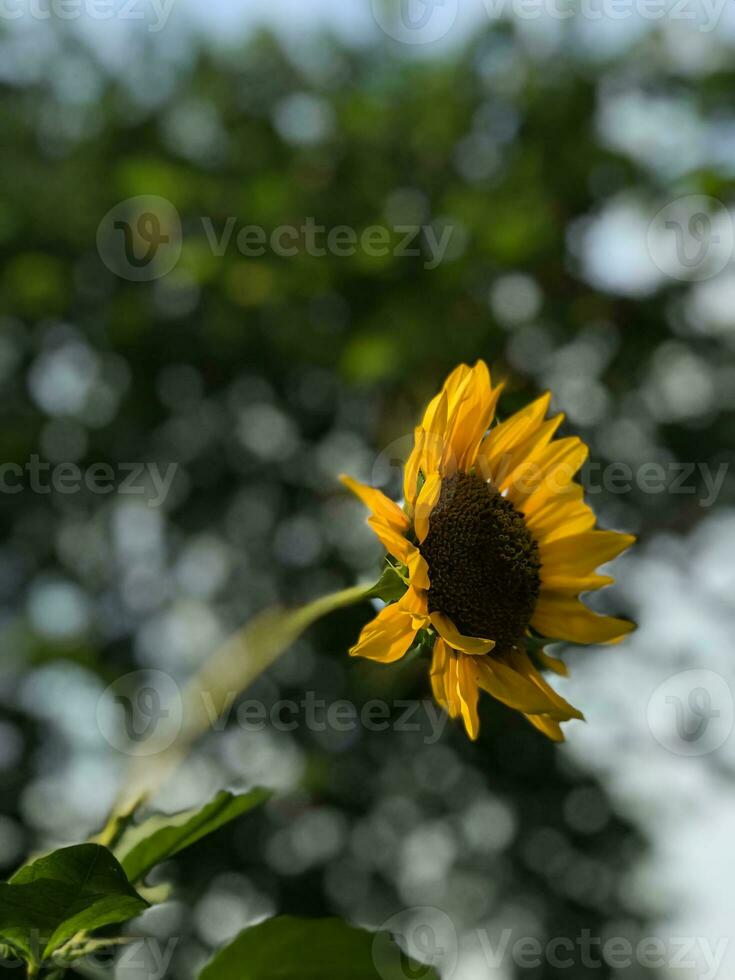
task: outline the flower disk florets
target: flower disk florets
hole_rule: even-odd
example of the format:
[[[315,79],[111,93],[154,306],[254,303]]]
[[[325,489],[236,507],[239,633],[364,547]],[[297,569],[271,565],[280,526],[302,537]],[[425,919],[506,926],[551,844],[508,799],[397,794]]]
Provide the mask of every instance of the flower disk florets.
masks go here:
[[[428,600],[430,612],[438,611],[450,617],[462,634],[495,639],[495,653],[503,653],[519,643],[529,625],[540,591],[540,562],[538,546],[528,530],[523,517],[509,500],[490,484],[474,474],[458,473],[442,482],[440,497],[430,516],[429,533],[419,548],[429,567],[430,586]]]

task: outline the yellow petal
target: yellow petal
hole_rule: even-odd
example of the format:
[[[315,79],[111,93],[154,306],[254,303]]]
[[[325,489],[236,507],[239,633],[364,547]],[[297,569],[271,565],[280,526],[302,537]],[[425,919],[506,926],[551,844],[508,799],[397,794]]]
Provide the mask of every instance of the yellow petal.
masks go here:
[[[417,496],[419,471],[423,457],[423,446],[426,432],[420,426],[415,429],[414,446],[404,467],[404,497],[410,514],[411,513]]]
[[[565,741],[565,737],[559,723],[553,719],[545,715],[525,715],[528,721],[549,738],[556,742],[561,742]]]
[[[550,543],[557,539],[582,533],[593,528],[596,520],[595,514],[586,504],[583,511],[580,507],[575,516],[562,520],[557,519],[557,527],[550,528],[545,534],[542,529],[535,538],[539,542]]]
[[[443,475],[451,475],[459,466],[466,471],[472,466],[480,442],[492,419],[501,388],[492,389],[488,370],[485,362],[478,361],[473,368],[461,363],[450,373],[441,390],[428,405],[416,434],[415,447],[406,466],[404,478],[404,494],[410,511],[415,500],[419,470],[425,475],[438,471]]]
[[[553,583],[555,579],[583,578],[599,566],[615,558],[634,543],[635,536],[612,531],[594,530],[575,535],[566,536],[550,542],[545,541],[539,544],[539,549],[542,566],[542,578],[545,586],[553,589]]]
[[[424,430],[431,431],[435,426],[437,411],[443,398],[445,399],[448,409],[453,413],[458,400],[462,397],[463,387],[470,373],[470,367],[465,364],[460,364],[451,372],[445,381],[440,392],[431,400],[424,414],[421,425]],[[444,426],[446,428],[446,416]]]
[[[416,633],[410,612],[406,611],[398,602],[384,607],[371,622],[364,627],[357,642],[349,651],[351,656],[358,656],[385,663],[393,662],[401,658],[411,646]]]
[[[594,512],[584,501],[584,492],[582,486],[572,482],[564,494],[546,494],[544,502],[539,506],[540,501],[537,497],[538,491],[529,498],[523,509],[526,524],[539,544],[581,533],[592,528],[596,520]]]
[[[445,469],[450,473],[457,469],[463,472],[468,472],[474,464],[482,440],[493,418],[501,388],[493,389],[488,368],[482,360],[478,360],[465,379],[455,405],[449,406],[447,447],[451,456],[445,459]]]
[[[544,691],[506,663],[495,657],[476,658],[478,683],[486,691],[501,702],[512,708],[528,714],[541,714],[556,710],[554,703]]]
[[[519,467],[515,472],[513,480],[506,487],[507,496],[517,508],[523,510],[525,501],[543,485],[553,492],[562,493],[571,483],[575,475],[588,456],[588,448],[578,437],[570,437],[552,442],[524,466]]]
[[[398,531],[406,531],[409,526],[409,521],[406,515],[398,505],[379,490],[359,482],[344,474],[340,476],[341,482],[356,495],[381,522]]]
[[[581,485],[573,481],[568,482],[560,488],[550,481],[543,481],[535,490],[519,503],[518,507],[523,513],[529,525],[539,515],[544,512],[543,520],[550,526],[548,534],[556,529],[556,516],[552,517],[549,512],[553,511],[556,515],[563,509],[565,513],[574,506],[583,503],[584,490]],[[579,530],[587,529],[583,527]]]
[[[376,535],[388,552],[404,564],[407,564],[413,547],[406,537],[399,531],[385,523],[377,517],[369,517],[367,523]]]
[[[450,652],[448,647],[440,637],[437,637],[434,645],[430,675],[432,690],[435,700],[448,711],[448,702],[446,693],[445,682],[446,675],[448,671]]]
[[[405,611],[411,615],[413,627],[417,630],[430,625],[426,592],[416,588],[414,583],[411,582],[408,589],[404,595],[399,601],[399,606]]]
[[[429,530],[429,519],[432,511],[439,499],[442,479],[439,473],[431,473],[426,479],[416,501],[414,520],[414,529],[419,543],[424,542]]]
[[[636,627],[629,621],[598,614],[590,610],[579,600],[565,593],[542,593],[538,599],[531,625],[542,634],[551,638],[584,644],[593,643],[611,643],[618,642]]]
[[[449,618],[440,612],[431,612],[430,619],[432,624],[442,638],[453,648],[469,655],[479,655],[486,654],[495,647],[495,640],[463,636]]]
[[[551,400],[551,393],[549,391],[492,429],[481,443],[478,453],[477,466],[486,480],[494,477],[496,467],[509,452],[538,428],[545,416]]]
[[[519,470],[528,466],[530,462],[539,457],[542,452],[549,444],[564,418],[562,413],[549,420],[543,422],[521,441],[512,447],[495,462],[493,481],[500,489],[504,490],[513,483]]]
[[[478,701],[479,693],[477,678],[476,658],[458,654],[457,659],[457,694],[460,704],[460,711],[468,736],[475,741],[479,733]]]
[[[555,720],[567,720],[571,718],[584,719],[583,714],[558,694],[547,682],[536,668],[525,650],[516,650],[509,655],[508,660],[509,664],[542,692],[548,699],[552,706],[550,710],[545,713]]]
[[[438,397],[438,403],[429,426],[425,426],[420,466],[421,471],[424,475],[438,471],[446,454],[447,442],[447,424],[448,402],[446,392],[442,392]]]
[[[432,689],[435,699],[453,717],[462,716],[468,736],[475,741],[479,733],[479,720],[477,708],[479,693],[476,671],[474,667],[475,658],[455,653],[441,639],[437,637],[432,660],[431,677]]]
[[[551,593],[567,593],[577,596],[585,592],[595,591],[613,584],[616,580],[611,576],[590,573],[586,575],[579,575],[561,570],[547,571],[542,567],[541,574],[541,588],[542,594],[545,590]]]
[[[412,587],[421,590],[429,590],[430,584],[428,569],[428,564],[421,555],[419,549],[409,543],[409,553],[406,562],[409,573],[409,579]]]
[[[542,649],[536,651],[535,656],[541,663],[544,666],[560,676],[568,677],[568,668],[566,664],[559,659],[551,656]]]
[[[446,696],[446,708],[451,718],[455,718],[459,716],[461,712],[461,705],[458,692],[458,657],[454,651],[449,651],[447,666],[444,677],[444,685]]]

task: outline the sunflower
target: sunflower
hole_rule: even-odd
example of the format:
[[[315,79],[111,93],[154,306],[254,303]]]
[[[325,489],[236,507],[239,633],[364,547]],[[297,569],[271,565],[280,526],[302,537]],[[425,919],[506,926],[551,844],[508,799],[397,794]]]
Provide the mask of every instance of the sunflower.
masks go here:
[[[551,397],[548,392],[506,420],[493,424],[502,384],[494,388],[485,362],[479,361],[472,367],[462,364],[453,371],[426,410],[404,470],[403,507],[376,489],[343,475],[340,479],[370,509],[369,525],[389,553],[388,570],[399,584],[399,598],[387,603],[364,628],[349,654],[384,663],[396,662],[419,643],[432,648],[431,683],[434,696],[452,718],[461,717],[471,739],[479,733],[478,702],[480,689],[525,715],[536,728],[558,742],[564,737],[559,723],[584,716],[554,691],[541,674],[539,666],[565,676],[565,664],[543,651],[544,643],[556,640],[585,644],[616,643],[634,628],[632,622],[591,612],[578,596],[614,582],[594,569],[617,556],[635,540],[632,535],[594,529],[595,518],[574,478],[589,452],[578,437],[553,439],[564,415],[546,419]]]

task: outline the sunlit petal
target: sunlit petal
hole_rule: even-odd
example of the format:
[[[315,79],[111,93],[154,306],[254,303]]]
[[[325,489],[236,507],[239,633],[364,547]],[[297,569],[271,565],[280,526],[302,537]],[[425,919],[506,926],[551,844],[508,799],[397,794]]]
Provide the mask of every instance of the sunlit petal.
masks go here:
[[[585,644],[618,642],[636,627],[632,622],[596,613],[587,608],[581,601],[567,594],[542,593],[531,621],[531,625],[542,634],[551,638]]]
[[[364,627],[357,642],[349,651],[351,656],[358,656],[385,663],[393,662],[400,659],[410,647],[416,634],[411,614],[395,602],[383,608],[372,621]]]
[[[419,543],[424,541],[428,533],[430,515],[440,496],[442,479],[440,473],[431,473],[426,479],[416,501],[414,519],[414,529]]]
[[[482,655],[487,653],[495,647],[495,640],[466,636],[460,633],[449,617],[439,612],[431,612],[430,619],[432,624],[443,639],[453,648],[469,655]]]
[[[357,496],[378,520],[401,533],[409,528],[409,521],[406,515],[398,505],[379,490],[359,482],[344,474],[340,476],[341,482]]]
[[[367,523],[381,542],[387,551],[402,563],[407,564],[413,546],[403,534],[399,531],[385,523],[377,517],[370,517]]]

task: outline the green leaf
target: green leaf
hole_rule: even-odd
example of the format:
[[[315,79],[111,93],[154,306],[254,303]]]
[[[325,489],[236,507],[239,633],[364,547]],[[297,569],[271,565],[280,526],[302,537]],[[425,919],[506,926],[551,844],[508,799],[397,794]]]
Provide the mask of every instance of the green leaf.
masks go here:
[[[376,584],[365,593],[365,598],[379,598],[386,602],[390,602],[400,599],[405,593],[407,589],[406,583],[400,574],[398,569],[391,565],[387,565]]]
[[[115,848],[115,852],[131,882],[137,882],[144,878],[153,867],[193,844],[197,841],[269,799],[271,792],[261,787],[244,794],[236,794],[226,791],[219,792],[208,804],[169,815],[155,814],[138,825],[129,827],[122,836]]]
[[[106,848],[96,844],[82,844],[60,849],[24,866],[6,883],[0,883],[0,939],[10,944],[30,962],[38,964],[80,931],[88,931],[133,918],[149,907],[131,885],[118,861]]]
[[[267,920],[240,933],[231,943],[216,954],[199,976],[199,980],[324,980],[332,977],[347,980],[440,980],[434,968],[411,959],[402,952],[388,932],[372,932],[352,926],[336,918],[320,919],[305,919],[283,916]]]

